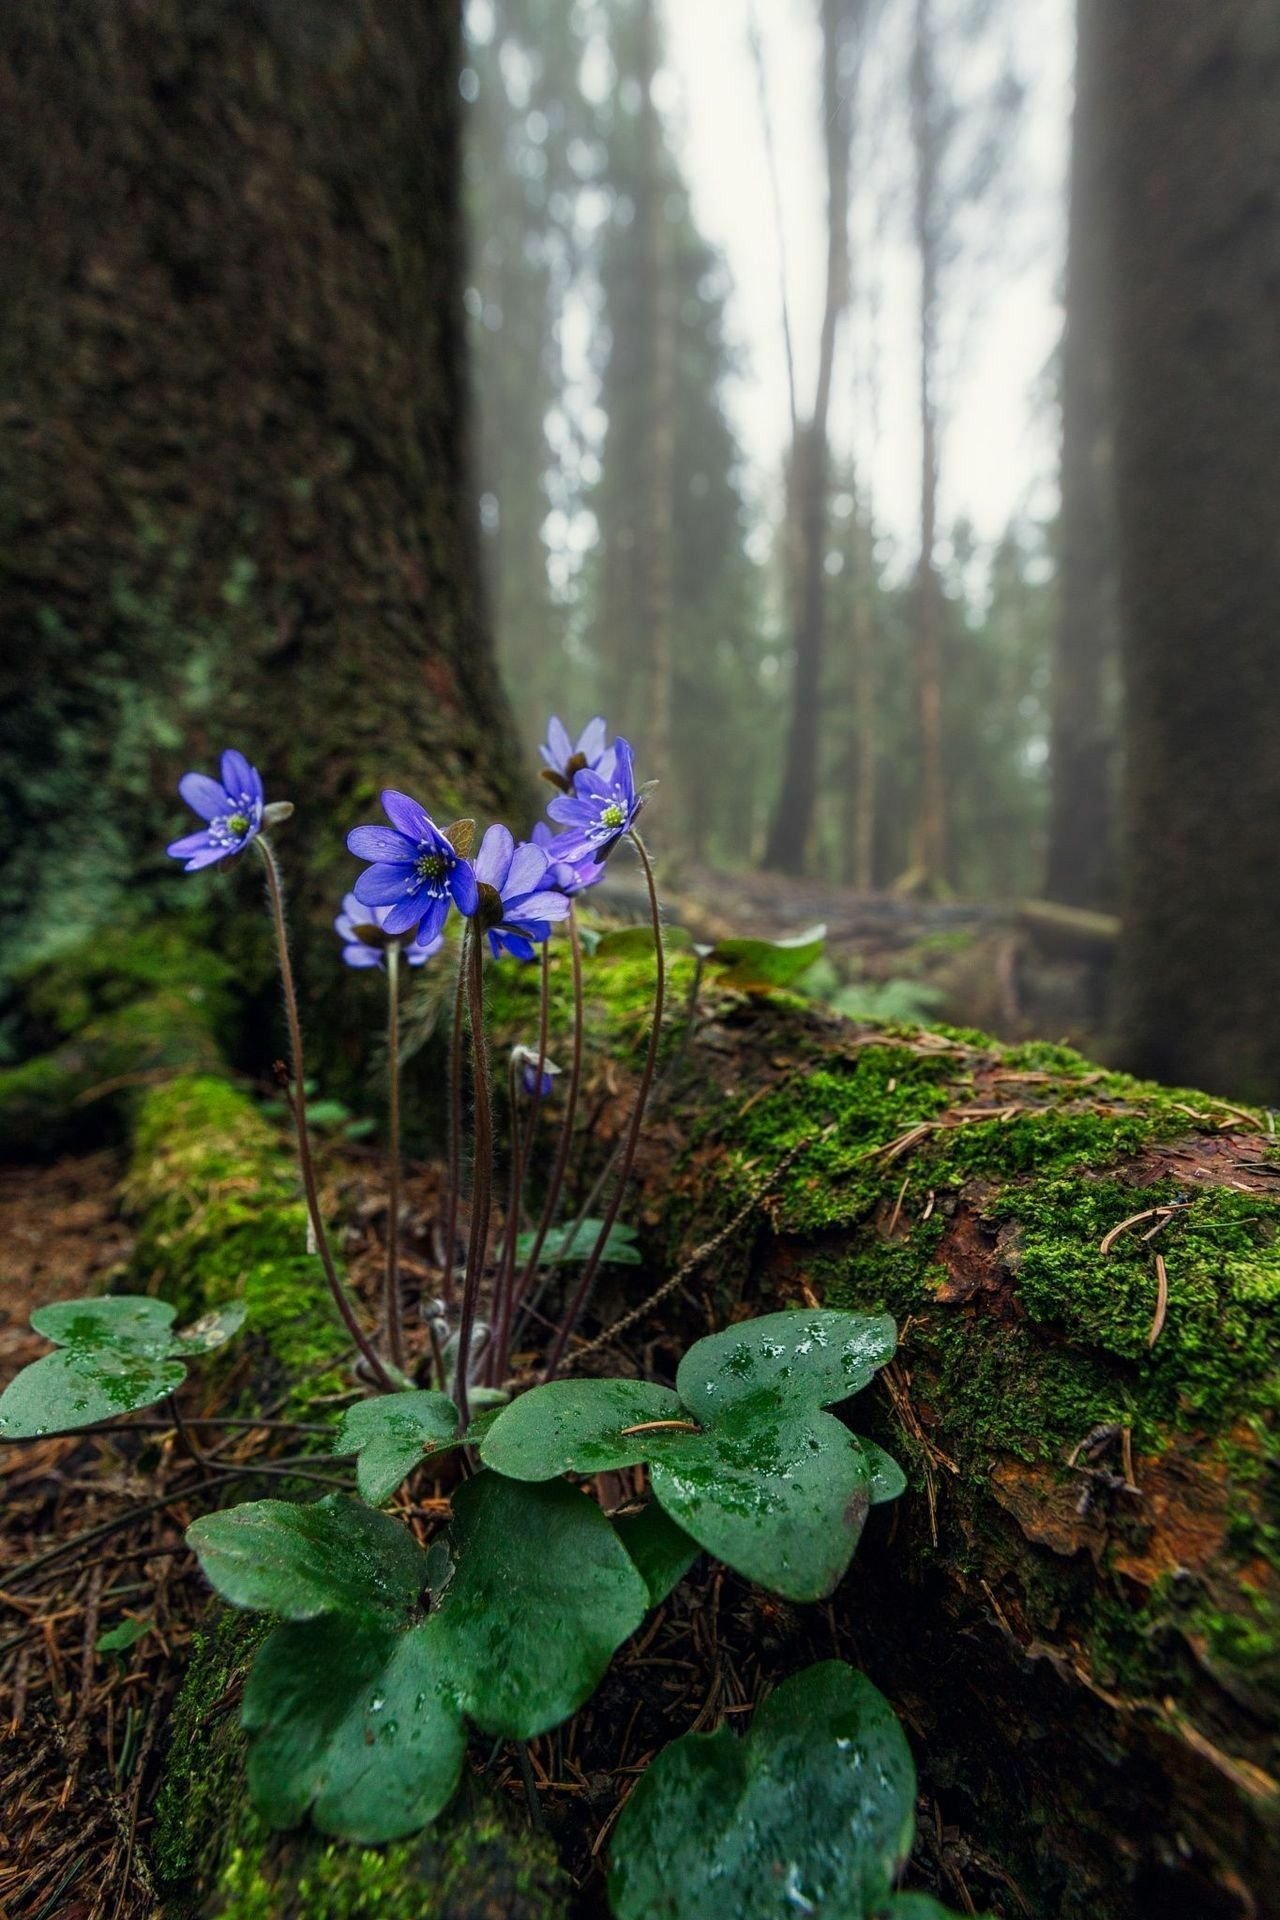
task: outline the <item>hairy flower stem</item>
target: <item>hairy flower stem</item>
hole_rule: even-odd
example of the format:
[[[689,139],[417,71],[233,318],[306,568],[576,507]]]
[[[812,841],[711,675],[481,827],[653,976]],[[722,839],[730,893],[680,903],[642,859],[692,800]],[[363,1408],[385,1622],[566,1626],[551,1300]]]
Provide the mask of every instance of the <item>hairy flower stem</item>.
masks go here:
[[[616,1221],[630,1175],[656,1067],[665,1003],[666,971],[659,903],[651,861],[639,835],[633,829],[629,835],[644,872],[650,905],[655,957],[655,985],[652,1023],[646,1056],[616,1183],[598,1235],[578,1285],[558,1329],[544,1375],[544,1382],[553,1379],[590,1293],[612,1229]]]
[[[333,1261],[322,1215],[307,1126],[304,1084],[305,1067],[297,999],[288,944],[279,869],[266,835],[260,833],[253,842],[263,859],[278,954],[290,1044],[293,1084],[289,1096],[295,1122],[298,1157],[311,1231],[336,1308],[347,1331],[378,1386],[387,1392],[393,1385],[378,1354],[360,1326]]]
[[[463,1034],[466,999],[467,944],[465,935],[460,946],[455,992],[449,1068],[449,1107],[447,1153],[448,1189],[441,1293],[446,1308],[451,1301],[461,1182],[462,1089],[463,1065]],[[441,1387],[446,1385],[442,1374]]]
[[[387,1051],[388,1059],[388,1212],[384,1304],[388,1348],[393,1365],[403,1373],[406,1365],[402,1306],[399,1277],[399,1240],[401,1172],[399,1074],[399,940],[390,940],[386,949],[388,996]]]
[[[508,1068],[508,1092],[510,1123],[510,1145],[507,1213],[494,1304],[494,1337],[489,1348],[486,1371],[489,1384],[500,1385],[508,1363],[507,1349],[512,1315],[512,1294],[515,1282],[515,1251],[519,1228],[521,1195],[528,1138],[521,1130],[519,1109],[520,1071],[514,1056]]]
[[[484,1273],[489,1224],[493,1153],[492,1115],[487,1050],[484,1031],[483,986],[483,948],[481,931],[473,920],[468,929],[465,965],[469,1019],[473,1053],[474,1109],[474,1149],[469,1242],[458,1334],[458,1350],[454,1399],[458,1407],[462,1432],[469,1424],[468,1379],[473,1328]]]
[[[511,1073],[512,1161],[513,1180],[502,1271],[490,1376],[491,1383],[499,1386],[509,1367],[512,1330],[517,1303],[522,1300],[546,1230],[546,1209],[539,1227],[531,1265],[527,1265],[517,1286],[516,1254],[524,1181],[531,1162],[536,1129],[544,1098],[543,1084],[548,1050],[550,983],[550,940],[542,944],[539,1040],[535,1086],[531,1097],[529,1114],[518,1153],[518,1085],[514,1065]]]
[[[581,946],[574,905],[571,900],[567,924],[571,949],[573,992],[573,1032],[571,1065],[559,1142],[542,1213],[515,1298],[522,1307],[532,1287],[545,1241],[557,1214],[572,1146],[583,1064],[583,1006]]]

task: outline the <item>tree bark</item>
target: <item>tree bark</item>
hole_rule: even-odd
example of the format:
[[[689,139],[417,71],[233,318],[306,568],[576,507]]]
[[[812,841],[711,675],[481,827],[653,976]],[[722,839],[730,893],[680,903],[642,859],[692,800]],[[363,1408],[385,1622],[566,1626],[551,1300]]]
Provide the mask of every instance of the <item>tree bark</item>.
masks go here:
[[[798,429],[793,442],[791,468],[796,520],[797,574],[794,593],[795,657],[791,712],[782,785],[762,861],[767,869],[789,872],[803,871],[812,832],[820,743],[819,712],[826,615],[825,568],[828,510],[829,450],[827,428],[837,331],[849,297],[848,230],[852,87],[846,56],[862,23],[856,0],[822,0],[823,50],[823,124],[828,180],[827,278],[814,405],[811,418]]]
[[[646,712],[640,738],[652,776],[661,779],[671,773],[673,687],[674,683],[672,578],[674,516],[676,300],[671,254],[671,227],[666,214],[663,134],[652,90],[660,53],[656,0],[642,0],[638,19],[639,41],[638,81],[641,88],[641,188],[637,209],[644,268],[639,285],[645,309],[636,335],[642,358],[640,373],[645,410],[641,457],[637,566],[640,625],[648,653]]]
[[[1280,1089],[1280,952],[1274,937],[1275,822],[1280,815],[1280,683],[1274,654],[1280,622],[1280,178],[1280,16],[1269,0],[1140,0],[1105,9],[1107,178],[1114,260],[1109,309],[1115,349],[1115,423],[1126,706],[1127,810],[1122,1012],[1125,1054],[1141,1072],[1273,1100]]]
[[[1107,271],[1100,123],[1105,0],[1079,0],[1066,281],[1066,324],[1062,353],[1061,392],[1062,424],[1058,618],[1054,639],[1046,896],[1063,904],[1093,909],[1111,906],[1114,893],[1115,830],[1115,755],[1110,681],[1117,661],[1116,596],[1109,347],[1106,338]]]
[[[6,909],[22,902],[27,953],[50,914],[94,925],[135,905],[193,897],[162,854],[182,818],[176,776],[235,740],[263,768],[271,795],[298,803],[288,850],[311,874],[304,915],[325,928],[352,873],[344,830],[374,812],[380,785],[406,786],[446,815],[517,797],[509,720],[479,609],[463,335],[457,12],[452,4],[181,0],[15,0],[0,16],[0,246],[8,263],[0,305],[3,443],[0,459],[0,626],[8,644],[0,681],[7,812],[0,878]]]

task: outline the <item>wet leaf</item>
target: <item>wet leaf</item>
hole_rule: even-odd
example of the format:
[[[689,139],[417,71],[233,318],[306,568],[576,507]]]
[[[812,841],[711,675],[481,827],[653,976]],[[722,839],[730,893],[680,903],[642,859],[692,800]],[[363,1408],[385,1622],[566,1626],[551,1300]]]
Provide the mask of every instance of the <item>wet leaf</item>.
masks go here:
[[[646,1506],[638,1512],[614,1519],[615,1529],[648,1587],[650,1605],[656,1607],[666,1600],[702,1552],[699,1545],[674,1522],[654,1500]]]
[[[288,1620],[303,1621],[331,1612],[369,1618],[410,1610],[427,1584],[425,1555],[406,1529],[395,1520],[343,1495],[333,1494],[307,1505],[275,1500],[251,1502],[196,1520],[185,1537],[198,1556],[204,1573],[219,1593],[236,1606],[277,1613]]]
[[[861,1436],[851,1436],[854,1446],[863,1456],[867,1469],[871,1504],[876,1505],[896,1499],[905,1491],[908,1483],[906,1475],[897,1461],[881,1447]]]
[[[659,1386],[628,1380],[567,1380],[536,1387],[518,1397],[496,1419],[480,1448],[485,1464],[507,1477],[525,1481],[546,1481],[568,1472],[588,1474],[621,1468],[649,1460],[665,1436],[652,1430],[653,1423],[690,1420],[676,1393]],[[649,1429],[633,1435],[623,1430],[638,1426]]]
[[[241,1720],[251,1737],[247,1775],[255,1805],[273,1827],[296,1826],[310,1809],[314,1825],[324,1833],[367,1844],[388,1842],[427,1825],[446,1805],[456,1786],[465,1754],[466,1735],[423,1624],[402,1630],[388,1616],[352,1621],[347,1615],[334,1614],[276,1629],[258,1652],[246,1683]]]
[[[743,1402],[698,1436],[676,1436],[650,1464],[651,1490],[666,1511],[698,1544],[744,1576],[795,1602],[823,1599],[838,1584],[856,1548],[871,1502],[868,1465],[846,1429],[832,1415],[772,1403]]]
[[[736,937],[717,941],[708,957],[707,965],[721,969],[719,983],[742,992],[765,993],[790,986],[822,955],[826,934],[826,925],[817,925],[801,933],[776,941],[754,937]]]
[[[187,1374],[181,1358],[207,1351],[231,1336],[243,1320],[243,1306],[234,1304],[177,1336],[173,1332],[174,1307],[145,1296],[107,1296],[52,1304],[37,1309],[30,1318],[34,1329],[56,1344],[57,1349],[21,1371],[0,1397],[0,1438],[16,1440],[69,1430],[117,1417],[162,1399],[181,1385]]]
[[[627,1802],[616,1827],[609,1891],[616,1920],[795,1920],[795,1914],[821,1914],[824,1920],[863,1920],[891,1896],[894,1877],[910,1848],[914,1824],[915,1771],[903,1732],[887,1702],[865,1678],[838,1661],[817,1664],[786,1682],[757,1710],[749,1736],[739,1741],[726,1727],[711,1735],[688,1735],[660,1753]]]
[[[619,1645],[638,1627],[648,1607],[648,1590],[615,1530],[592,1500],[562,1481],[531,1487],[493,1474],[479,1474],[454,1495],[454,1523],[448,1536],[456,1567],[427,1630],[466,1713],[487,1733],[515,1739],[531,1739],[567,1718],[592,1694]]]
[[[684,1354],[677,1372],[677,1389],[684,1403],[700,1421],[715,1418],[721,1410],[768,1388],[790,1402],[817,1408],[837,1403],[861,1391],[893,1356],[896,1344],[895,1322],[887,1315],[869,1316],[835,1309],[792,1310],[762,1316],[736,1325],[697,1342]]]
[[[548,1231],[539,1256],[539,1265],[585,1262],[591,1253],[604,1222],[600,1219],[585,1218],[579,1227],[574,1223]],[[642,1257],[636,1245],[636,1229],[617,1221],[610,1230],[602,1259],[604,1265],[640,1265]],[[531,1230],[517,1236],[517,1261],[525,1263],[532,1251],[535,1233]]]
[[[383,1503],[427,1455],[458,1443],[458,1409],[446,1395],[436,1390],[414,1390],[361,1400],[346,1411],[337,1430],[333,1452],[357,1454],[357,1487],[363,1499],[375,1507]]]

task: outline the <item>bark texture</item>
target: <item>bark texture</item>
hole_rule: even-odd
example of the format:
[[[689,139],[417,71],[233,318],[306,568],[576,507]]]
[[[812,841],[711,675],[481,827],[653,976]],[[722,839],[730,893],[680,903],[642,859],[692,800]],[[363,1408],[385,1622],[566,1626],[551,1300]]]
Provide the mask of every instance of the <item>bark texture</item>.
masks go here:
[[[1274,668],[1280,620],[1280,260],[1280,15],[1270,0],[1138,0],[1104,9],[1108,188],[1114,256],[1125,269],[1111,280],[1122,607],[1125,643],[1128,812],[1123,1014],[1128,1057],[1141,1071],[1271,1100],[1280,1091],[1280,959],[1273,928],[1274,822],[1280,815],[1280,681]]]
[[[515,798],[507,714],[479,611],[465,393],[458,105],[459,21],[454,5],[325,0],[301,8],[276,0],[15,0],[0,16],[0,246],[8,265],[0,298],[0,552],[0,728],[7,827],[0,863],[5,908],[24,907],[24,949],[41,910],[56,906],[62,923],[96,924],[142,897],[192,897],[161,850],[184,816],[173,782],[235,739],[264,769],[271,793],[299,803],[290,838],[313,878],[306,906],[326,921],[354,870],[341,845],[346,827],[371,814],[380,785],[407,786],[445,811]]]
[[[1108,261],[1105,240],[1100,108],[1105,34],[1101,21],[1107,0],[1079,0],[1066,281],[1067,318],[1062,351],[1062,499],[1059,542],[1059,605],[1053,659],[1046,894],[1049,899],[1092,910],[1112,906],[1115,880],[1115,702],[1112,684],[1118,669],[1117,649],[1113,463],[1111,421],[1111,359],[1106,322]]]

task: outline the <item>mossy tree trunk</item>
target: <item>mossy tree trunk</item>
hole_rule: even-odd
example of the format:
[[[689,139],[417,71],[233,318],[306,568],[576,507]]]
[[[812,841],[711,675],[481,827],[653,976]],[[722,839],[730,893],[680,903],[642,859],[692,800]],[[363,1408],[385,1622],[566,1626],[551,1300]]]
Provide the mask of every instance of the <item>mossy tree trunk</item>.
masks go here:
[[[347,827],[372,814],[381,785],[407,786],[448,816],[518,798],[509,723],[478,601],[462,309],[464,260],[459,191],[459,9],[448,0],[310,0],[305,7],[246,0],[15,0],[0,10],[0,522],[1,895],[11,963],[138,905],[193,898],[162,851],[186,816],[173,790],[178,774],[235,741],[263,768],[271,794],[296,800],[288,864],[307,867],[307,916],[324,925],[355,870],[342,846]]]
[[[1280,1089],[1280,953],[1273,930],[1274,822],[1280,812],[1280,681],[1274,667],[1280,613],[1280,327],[1280,113],[1280,12],[1270,0],[1134,0],[1102,8],[1107,182],[1114,272],[1110,280],[1121,586],[1126,682],[1127,867],[1123,975],[1126,1052],[1138,1070],[1235,1094],[1275,1100]]]

